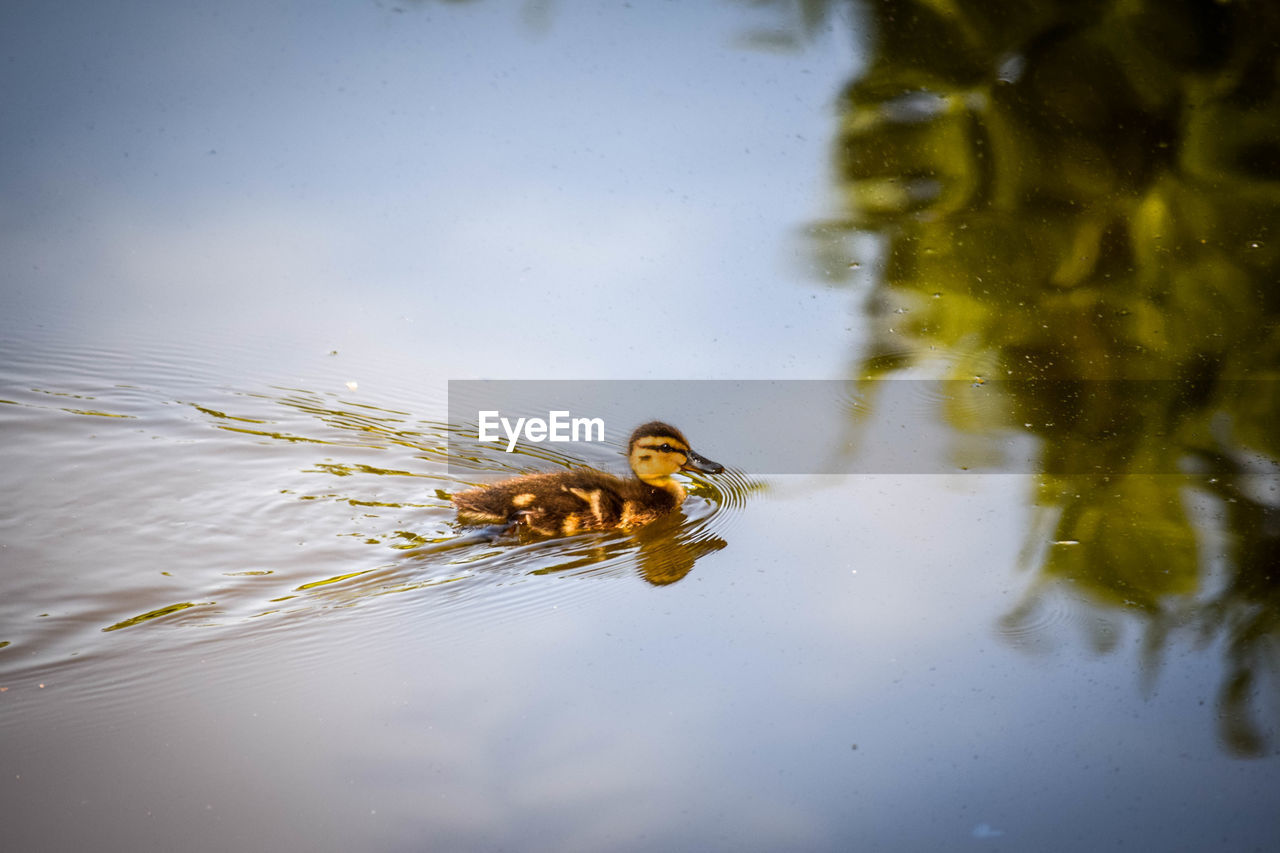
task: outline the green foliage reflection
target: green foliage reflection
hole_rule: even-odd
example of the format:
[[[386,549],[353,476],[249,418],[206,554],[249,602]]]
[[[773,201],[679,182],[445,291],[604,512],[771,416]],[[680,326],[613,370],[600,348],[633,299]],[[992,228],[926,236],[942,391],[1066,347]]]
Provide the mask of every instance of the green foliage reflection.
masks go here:
[[[833,277],[858,266],[839,262],[845,234],[878,234],[882,266],[870,305],[882,321],[858,372],[870,381],[921,365],[948,378],[996,376],[1028,381],[1002,383],[1011,425],[1037,435],[1043,450],[1036,502],[1065,546],[1049,548],[1037,566],[1041,580],[1063,579],[1101,608],[1123,608],[1145,620],[1153,637],[1166,637],[1171,624],[1192,625],[1227,649],[1228,675],[1219,697],[1224,745],[1239,755],[1257,755],[1267,747],[1254,713],[1263,681],[1280,679],[1280,500],[1277,496],[1280,398],[1280,239],[1280,6],[1265,0],[869,0],[863,8],[873,29],[868,66],[844,93],[836,158],[843,217],[819,229]],[[1210,503],[1222,526],[1216,534],[1188,511],[1194,502]],[[1145,380],[1138,400],[1127,380]]]

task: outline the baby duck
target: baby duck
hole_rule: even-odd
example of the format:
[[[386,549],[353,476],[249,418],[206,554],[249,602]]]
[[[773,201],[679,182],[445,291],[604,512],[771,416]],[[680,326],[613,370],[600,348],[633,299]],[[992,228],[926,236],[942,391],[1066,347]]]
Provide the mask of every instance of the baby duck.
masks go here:
[[[518,523],[541,535],[570,535],[584,531],[617,529],[632,530],[648,523],[677,508],[687,496],[683,486],[671,476],[678,471],[691,470],[718,475],[724,467],[695,453],[680,430],[655,420],[638,427],[629,438],[627,456],[634,478],[624,479],[596,470],[579,470],[527,475],[453,495],[459,521],[466,524]]]

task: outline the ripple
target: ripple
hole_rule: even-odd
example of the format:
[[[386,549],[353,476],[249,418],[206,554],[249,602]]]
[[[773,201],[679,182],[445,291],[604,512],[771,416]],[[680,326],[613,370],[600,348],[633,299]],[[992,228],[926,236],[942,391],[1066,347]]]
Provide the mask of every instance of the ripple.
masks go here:
[[[1000,638],[1013,648],[1034,653],[1044,653],[1054,650],[1064,632],[1083,634],[1096,649],[1114,644],[1117,632],[1116,627],[1105,620],[1100,620],[1093,609],[1073,596],[1069,590],[1054,582],[1043,582],[1034,586],[1013,609],[1002,616],[998,623],[998,631]]]
[[[63,352],[58,370],[33,357],[6,364],[0,416],[29,451],[4,477],[25,502],[0,523],[7,560],[23,569],[1,597],[0,686],[33,686],[56,674],[85,682],[127,683],[121,672],[137,654],[163,647],[174,654],[214,654],[226,642],[255,642],[275,636],[320,637],[348,613],[370,613],[381,625],[444,618],[459,628],[515,618],[553,618],[586,600],[670,585],[686,578],[704,556],[726,547],[726,533],[759,483],[733,468],[714,478],[691,477],[690,495],[681,510],[633,533],[596,533],[534,542],[496,541],[455,525],[450,495],[485,480],[542,468],[622,468],[621,447],[589,446],[581,459],[545,446],[467,456],[454,452],[452,426],[416,415],[416,401],[388,403],[339,386],[236,389],[190,381],[200,371],[178,359],[142,381],[122,352]],[[162,373],[189,380],[183,387],[167,388]],[[53,482],[43,473],[55,463],[66,475]],[[109,417],[70,415],[66,409],[92,411]],[[22,376],[41,375],[39,388]]]
[[[906,381],[906,386],[914,403],[912,409],[915,415],[923,419],[936,419],[941,415],[945,416],[947,422],[959,428],[981,429],[984,422],[1001,407],[1000,393],[996,386],[980,375],[964,379],[919,379]]]

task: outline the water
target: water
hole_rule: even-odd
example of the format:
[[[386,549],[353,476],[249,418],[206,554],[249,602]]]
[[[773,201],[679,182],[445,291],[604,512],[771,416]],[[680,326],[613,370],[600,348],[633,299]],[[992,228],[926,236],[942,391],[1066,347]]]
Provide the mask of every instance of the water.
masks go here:
[[[475,2],[315,9],[285,3],[181,7],[139,3],[67,17],[42,5],[14,6],[0,40],[15,76],[2,104],[16,127],[1,157],[0,416],[0,800],[12,849],[621,850],[694,849],[1267,849],[1277,833],[1276,601],[1268,573],[1276,502],[1267,376],[1269,296],[1244,311],[1276,243],[1212,191],[1138,187],[1081,208],[1133,211],[1168,269],[1142,282],[1182,281],[1159,311],[1121,288],[1119,231],[1071,222],[1069,244],[1099,261],[1064,263],[1054,244],[1015,263],[1001,254],[1039,224],[954,199],[956,159],[902,211],[867,208],[871,184],[840,152],[879,93],[841,91],[862,72],[892,89],[891,46],[866,39],[881,5],[515,6]],[[450,379],[833,379],[828,406],[761,413],[732,435],[712,408],[680,426],[727,473],[693,479],[682,512],[635,535],[608,533],[534,542],[486,538],[454,524],[449,494],[523,470],[586,464],[621,472],[622,424],[599,446],[463,454],[451,419]],[[810,457],[852,460],[845,474],[762,472],[722,451],[801,435],[836,437]],[[946,74],[933,97],[887,102],[881,121],[899,167],[911,157],[900,125],[952,139]],[[1213,209],[1200,221],[1240,262],[1187,253],[1174,213]],[[1030,50],[993,64],[1001,86],[1031,85],[1055,66]],[[1179,373],[1191,348],[1232,362],[1207,392],[1203,371]],[[1188,268],[1220,285],[1197,303]],[[1104,459],[1110,479],[1081,475],[1079,461]],[[619,407],[661,414],[665,400],[626,400]],[[1261,177],[1246,204],[1266,210],[1268,183]],[[878,386],[885,377],[947,380]]]

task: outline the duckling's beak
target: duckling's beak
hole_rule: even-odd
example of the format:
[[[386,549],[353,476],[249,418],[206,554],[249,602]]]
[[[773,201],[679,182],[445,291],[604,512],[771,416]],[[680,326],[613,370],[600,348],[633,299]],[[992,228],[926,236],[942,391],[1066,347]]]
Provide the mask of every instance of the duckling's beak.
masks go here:
[[[681,466],[681,470],[691,470],[711,474],[718,474],[723,472],[724,466],[706,458],[698,454],[692,450],[688,450],[686,456],[686,462]]]

